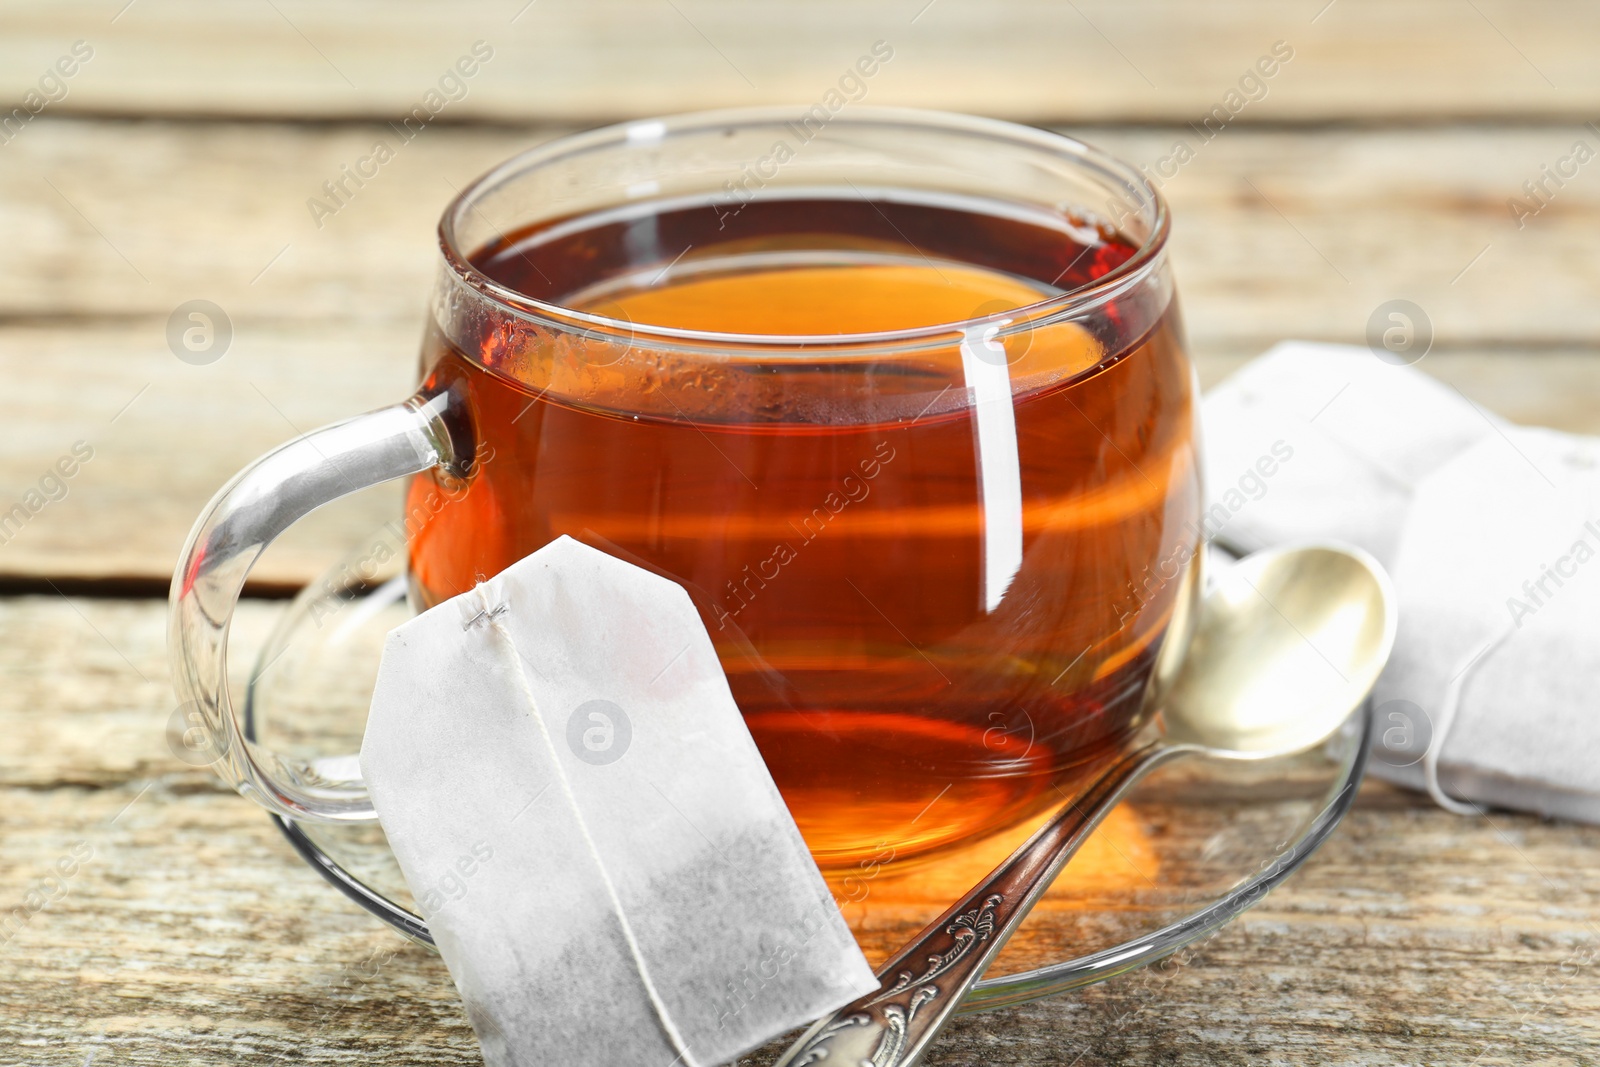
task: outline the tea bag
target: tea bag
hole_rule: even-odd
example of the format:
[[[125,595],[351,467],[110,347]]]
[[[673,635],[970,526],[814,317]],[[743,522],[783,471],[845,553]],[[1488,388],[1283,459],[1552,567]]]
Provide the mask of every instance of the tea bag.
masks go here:
[[[1284,341],[1207,393],[1203,413],[1208,508],[1203,520],[1205,537],[1219,539],[1242,553],[1300,540],[1340,540],[1363,547],[1386,565],[1394,558],[1404,514],[1417,483],[1449,458],[1506,426],[1502,420],[1477,408],[1453,389],[1411,367],[1385,362],[1367,348]]]
[[[874,988],[877,983],[834,903],[741,718],[702,622],[684,591],[674,583],[563,536],[485,583],[402,624],[388,636],[360,760],[386,835],[462,997],[490,1066],[540,1064],[669,1067],[719,1064]]]
[[[1417,486],[1392,572],[1401,607],[1395,651],[1373,694],[1375,737],[1370,767],[1375,774],[1432,792],[1437,801],[1455,810],[1476,811],[1462,799],[1600,822],[1600,720],[1594,713],[1595,692],[1600,691],[1600,439],[1510,426],[1452,459]]]

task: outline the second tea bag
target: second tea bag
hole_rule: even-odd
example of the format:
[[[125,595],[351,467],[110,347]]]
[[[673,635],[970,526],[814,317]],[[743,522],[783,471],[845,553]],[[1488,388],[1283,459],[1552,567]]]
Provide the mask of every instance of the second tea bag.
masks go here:
[[[489,1065],[709,1065],[724,1062],[877,986],[740,717],[706,630],[686,593],[671,581],[563,537],[490,580],[395,629],[386,646],[361,757],[381,823],[464,1000]]]
[[[1400,603],[1400,623],[1392,658],[1374,691],[1373,773],[1431,792],[1442,805],[1471,811],[1460,800],[1508,806],[1589,821],[1600,821],[1600,723],[1592,708],[1600,684],[1600,439],[1511,426],[1444,465],[1418,487],[1392,572]]]

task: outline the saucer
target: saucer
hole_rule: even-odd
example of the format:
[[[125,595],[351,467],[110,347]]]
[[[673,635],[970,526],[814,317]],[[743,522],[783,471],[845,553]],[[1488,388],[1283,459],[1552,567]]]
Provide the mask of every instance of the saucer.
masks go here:
[[[1111,813],[1029,915],[962,1007],[966,1013],[1080,988],[1166,957],[1206,937],[1257,902],[1305,861],[1336,827],[1353,803],[1365,766],[1367,717],[1359,713],[1319,749],[1286,759],[1250,762],[1186,758],[1153,772]],[[402,545],[384,529],[289,602],[253,667],[244,701],[246,735],[281,751],[347,773],[358,750],[385,634],[410,617]],[[1025,839],[1033,826],[1024,825],[909,872],[866,867],[830,882],[863,951],[875,965],[888,957]],[[271,817],[304,860],[346,896],[415,942],[433,942],[377,823],[323,824]]]

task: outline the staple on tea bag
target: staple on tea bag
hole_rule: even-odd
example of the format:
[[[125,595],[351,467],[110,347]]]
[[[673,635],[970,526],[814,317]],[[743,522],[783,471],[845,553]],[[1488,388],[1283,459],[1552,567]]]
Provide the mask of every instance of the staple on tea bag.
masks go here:
[[[360,760],[384,829],[468,1009],[488,1064],[715,1065],[877,986],[743,724],[705,628],[684,590],[668,580],[563,537],[490,580],[395,629],[386,646]]]
[[[1505,425],[1498,417],[1478,409],[1457,392],[1413,368],[1381,361],[1368,348],[1284,341],[1207,393],[1203,412],[1208,500],[1203,531],[1244,553],[1291,541],[1337,539],[1357,544],[1386,564],[1393,560],[1403,517],[1415,485],[1443,462]]]
[[[1511,426],[1451,460],[1418,485],[1392,570],[1401,609],[1394,654],[1374,693],[1373,773],[1428,791],[1452,810],[1476,811],[1457,798],[1600,822],[1600,722],[1593,714],[1594,693],[1600,688],[1600,439]]]

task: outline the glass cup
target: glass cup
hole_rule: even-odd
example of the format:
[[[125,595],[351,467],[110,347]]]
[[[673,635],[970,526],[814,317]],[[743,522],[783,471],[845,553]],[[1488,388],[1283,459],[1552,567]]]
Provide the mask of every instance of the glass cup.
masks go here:
[[[850,107],[821,120],[770,109],[724,111],[609,127],[541,145],[488,172],[451,203],[439,225],[440,264],[414,397],[308,434],[260,458],[223,488],[195,525],[173,579],[171,628],[176,687],[205,716],[221,776],[272,811],[291,818],[340,822],[375,818],[353,755],[293,759],[247,739],[229,698],[225,660],[229,621],[252,563],[277,534],[312,509],[363,487],[410,476],[405,515],[412,607],[428,608],[566,534],[679,582],[698,606],[747,723],[815,857],[826,872],[924,858],[1014,827],[1054,805],[1140,725],[1186,649],[1199,591],[1200,505],[1195,384],[1166,255],[1167,207],[1139,171],[1073,139],[1016,125],[949,114]]]

